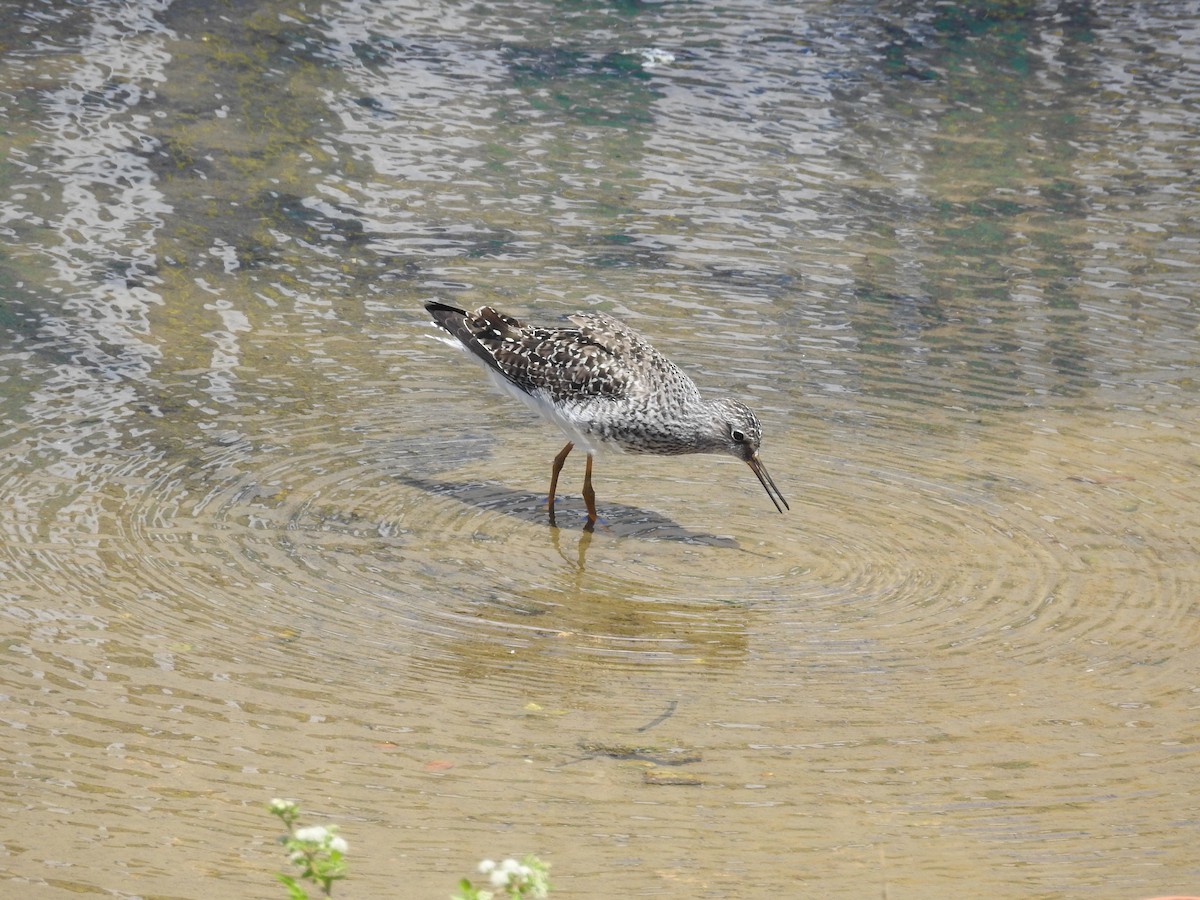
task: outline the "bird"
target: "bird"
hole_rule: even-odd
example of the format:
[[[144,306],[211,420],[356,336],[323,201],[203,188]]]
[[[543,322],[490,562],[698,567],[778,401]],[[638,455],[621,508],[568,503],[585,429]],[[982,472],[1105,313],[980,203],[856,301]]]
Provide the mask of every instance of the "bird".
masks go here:
[[[551,526],[555,525],[554,504],[560,473],[569,454],[577,444],[587,455],[582,494],[587,508],[587,528],[591,531],[598,519],[592,482],[593,456],[602,449],[661,455],[720,453],[732,455],[749,465],[780,514],[790,507],[759,457],[762,434],[760,421],[746,405],[732,398],[705,400],[693,380],[634,329],[606,313],[591,311],[568,316],[569,325],[550,327],[527,324],[488,305],[469,312],[434,300],[423,304],[436,325],[455,338],[460,349],[484,367],[494,384],[560,428],[569,440],[553,460],[547,504]]]

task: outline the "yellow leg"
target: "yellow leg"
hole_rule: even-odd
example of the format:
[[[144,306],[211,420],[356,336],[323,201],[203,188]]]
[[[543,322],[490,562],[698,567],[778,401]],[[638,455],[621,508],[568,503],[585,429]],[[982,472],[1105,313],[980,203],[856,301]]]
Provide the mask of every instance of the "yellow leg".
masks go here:
[[[567,457],[575,445],[569,441],[554,459],[552,469],[552,474],[548,498],[548,507],[551,524],[554,524],[554,506],[556,491],[559,475]]]
[[[587,525],[593,528],[597,520],[597,515],[595,505],[595,493],[592,484],[592,472],[593,458],[592,454],[588,454],[585,470],[585,475],[582,493],[587,508],[588,516]]]

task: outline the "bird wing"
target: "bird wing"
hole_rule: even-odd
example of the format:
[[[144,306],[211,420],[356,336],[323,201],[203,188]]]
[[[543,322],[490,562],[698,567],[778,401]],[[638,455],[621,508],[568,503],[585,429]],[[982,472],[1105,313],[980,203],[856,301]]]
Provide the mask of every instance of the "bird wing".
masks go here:
[[[543,393],[556,401],[615,400],[635,399],[650,394],[656,373],[691,382],[640,334],[614,318],[601,313],[582,313],[569,317],[575,327],[544,327],[527,325],[486,305],[471,313],[441,304],[432,303],[425,305],[438,324],[455,337],[473,355],[526,394]]]
[[[578,326],[581,340],[597,347],[612,361],[612,367],[620,370],[625,379],[620,399],[633,399],[655,395],[659,384],[669,383],[685,393],[700,395],[692,380],[637,331],[624,323],[604,313],[582,313],[569,316],[570,320]]]

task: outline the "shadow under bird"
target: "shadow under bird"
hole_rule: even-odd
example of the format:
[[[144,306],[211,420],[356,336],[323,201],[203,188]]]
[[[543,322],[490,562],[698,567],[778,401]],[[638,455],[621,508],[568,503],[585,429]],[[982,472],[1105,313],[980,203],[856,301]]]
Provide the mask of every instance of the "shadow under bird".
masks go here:
[[[485,305],[472,313],[432,300],[424,305],[436,324],[457,339],[462,348],[485,368],[495,384],[559,427],[569,440],[553,460],[548,500],[550,522],[554,525],[554,503],[559,474],[570,451],[578,444],[587,454],[583,492],[590,529],[597,521],[592,476],[593,455],[601,448],[662,455],[724,452],[747,463],[780,513],[790,508],[760,459],[761,425],[751,409],[733,399],[704,400],[694,382],[636,331],[607,314],[591,312],[569,316],[570,326],[548,327],[529,325]]]

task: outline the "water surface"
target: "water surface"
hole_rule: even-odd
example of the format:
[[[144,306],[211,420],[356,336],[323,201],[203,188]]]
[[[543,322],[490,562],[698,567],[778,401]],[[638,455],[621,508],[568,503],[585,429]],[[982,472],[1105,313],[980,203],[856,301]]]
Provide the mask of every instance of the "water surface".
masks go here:
[[[22,897],[264,897],[283,862],[266,800],[291,796],[351,842],[349,896],[445,896],[482,856],[539,852],[564,896],[1129,897],[1198,891],[1200,661],[1198,341],[1200,30],[1190,4],[1049,3],[410,4],[405,2],[24,2],[2,9],[0,203],[0,593],[2,728],[0,874]],[[744,399],[765,423],[764,458],[793,509],[779,517],[750,473],[732,459],[601,457],[595,468],[603,527],[584,533],[580,459],[565,469],[558,530],[547,526],[544,497],[557,434],[487,386],[477,369],[437,340],[420,306],[428,298],[551,320],[583,308],[613,312],[645,332],[711,392]]]

